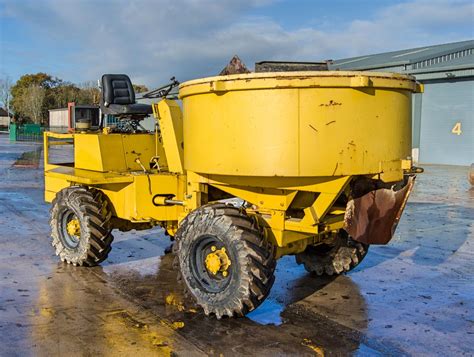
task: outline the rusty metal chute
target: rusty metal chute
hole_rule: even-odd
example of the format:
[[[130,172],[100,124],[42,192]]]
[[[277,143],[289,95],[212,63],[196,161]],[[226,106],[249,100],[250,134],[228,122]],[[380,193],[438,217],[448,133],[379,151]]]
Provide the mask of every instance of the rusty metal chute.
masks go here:
[[[413,188],[415,176],[410,176],[406,185],[401,189],[397,191],[393,189],[380,189],[372,191],[358,198],[353,199],[348,202],[344,219],[344,228],[353,239],[362,243],[369,244],[387,244],[392,238],[407,202],[409,196]]]

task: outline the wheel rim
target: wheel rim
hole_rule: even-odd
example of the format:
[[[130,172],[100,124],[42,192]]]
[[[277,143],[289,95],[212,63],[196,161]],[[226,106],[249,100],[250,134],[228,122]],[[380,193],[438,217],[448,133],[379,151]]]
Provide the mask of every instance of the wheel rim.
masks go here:
[[[229,284],[231,280],[233,268],[233,261],[232,256],[227,246],[215,236],[209,235],[204,235],[198,238],[191,248],[190,260],[191,266],[191,270],[193,277],[202,290],[212,293],[222,292]]]
[[[66,247],[70,249],[74,249],[78,247],[80,242],[81,232],[79,219],[77,217],[74,212],[70,211],[65,211],[61,216],[61,223],[60,221],[61,228],[60,237]]]

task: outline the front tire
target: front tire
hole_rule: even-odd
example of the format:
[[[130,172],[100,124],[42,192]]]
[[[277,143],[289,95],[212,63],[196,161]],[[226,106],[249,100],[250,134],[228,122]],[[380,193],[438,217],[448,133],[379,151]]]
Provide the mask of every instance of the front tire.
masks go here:
[[[206,315],[215,314],[218,319],[224,316],[243,316],[258,307],[265,299],[269,293],[275,279],[274,274],[276,263],[273,245],[265,240],[262,234],[256,228],[251,218],[238,208],[219,203],[200,207],[188,215],[183,221],[176,235],[175,251],[181,273],[181,278],[187,289],[195,299],[198,305],[202,307]]]
[[[56,253],[62,261],[77,266],[93,266],[98,264],[106,259],[111,249],[111,244],[114,238],[110,233],[110,223],[111,213],[108,207],[108,202],[100,191],[78,186],[73,186],[61,190],[53,201],[50,213],[50,220],[52,243]]]

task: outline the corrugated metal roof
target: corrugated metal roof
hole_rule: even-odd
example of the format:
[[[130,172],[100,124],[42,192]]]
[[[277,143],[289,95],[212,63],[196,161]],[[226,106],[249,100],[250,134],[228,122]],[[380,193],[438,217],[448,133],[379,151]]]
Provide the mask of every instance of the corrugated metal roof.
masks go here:
[[[466,41],[415,48],[383,53],[349,58],[336,60],[330,66],[330,70],[371,70],[379,68],[402,67],[408,72],[419,70],[424,68],[433,70],[455,66],[468,66],[468,68],[474,68],[474,39]]]

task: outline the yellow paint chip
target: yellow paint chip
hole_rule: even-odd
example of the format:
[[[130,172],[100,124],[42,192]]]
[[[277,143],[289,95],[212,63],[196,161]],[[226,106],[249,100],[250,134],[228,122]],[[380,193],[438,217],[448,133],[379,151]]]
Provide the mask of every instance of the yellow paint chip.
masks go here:
[[[172,323],[172,328],[176,330],[179,329],[183,328],[185,326],[184,322],[180,321],[176,321]]]
[[[321,347],[314,345],[310,339],[304,338],[306,339],[303,339],[302,345],[307,347],[314,351],[317,356],[324,357],[324,351]]]
[[[182,302],[173,294],[168,294],[165,299],[166,304],[172,306],[173,306],[179,311],[184,311],[185,309],[185,308]]]
[[[45,307],[40,309],[40,315],[44,317],[51,317],[55,315],[55,311],[51,308],[45,308]]]

